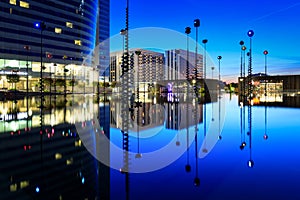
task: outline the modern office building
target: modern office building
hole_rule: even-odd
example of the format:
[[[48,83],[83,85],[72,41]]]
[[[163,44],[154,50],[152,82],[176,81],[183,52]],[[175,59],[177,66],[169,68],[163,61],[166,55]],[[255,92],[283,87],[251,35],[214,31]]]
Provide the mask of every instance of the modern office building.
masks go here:
[[[189,67],[188,72],[188,77],[191,79],[195,78],[195,66],[197,66],[197,76],[199,79],[203,78],[203,55],[201,54],[197,54],[197,65],[195,64],[196,60],[196,54],[193,52],[189,52],[189,55],[186,50],[178,49],[172,49],[174,50],[169,50],[165,52],[166,58],[165,80],[186,80],[187,65]]]
[[[18,84],[17,88],[21,90],[26,88],[25,79],[29,72],[30,80],[29,89],[31,90],[38,80],[42,65],[43,67],[42,73],[44,77],[59,79],[64,77],[75,80],[80,88],[93,85],[93,81],[97,81],[99,70],[103,69],[108,67],[109,59],[109,43],[105,42],[100,45],[98,44],[109,38],[109,0],[55,0],[51,1],[27,0],[6,0],[0,2],[0,71],[1,77],[0,84],[0,88],[10,88],[11,86],[7,82],[6,76],[10,74],[19,75],[21,80]]]
[[[129,51],[130,59],[134,61],[134,69],[135,73],[134,74],[135,79],[136,81],[139,76],[139,81],[143,82],[152,83],[161,80],[163,80],[164,72],[164,54],[162,53],[141,49],[133,49]],[[120,81],[120,79],[122,71],[122,58],[123,52],[121,51],[117,51],[119,52],[115,52],[111,53],[110,58],[110,80],[113,81]],[[136,52],[140,52],[139,56]]]
[[[299,99],[295,102],[292,101],[298,98],[291,98],[293,100],[290,100],[290,96],[296,96],[300,94],[300,75],[266,75],[262,73],[253,74],[252,78],[253,92],[253,98],[254,104],[258,104],[262,102],[266,102],[271,105],[273,103],[281,103],[277,105],[293,106],[297,106]],[[240,97],[239,102],[243,101],[243,96],[245,97],[244,100],[247,100],[248,94],[248,87],[249,77],[242,78],[244,77],[238,77],[239,83],[238,84]]]

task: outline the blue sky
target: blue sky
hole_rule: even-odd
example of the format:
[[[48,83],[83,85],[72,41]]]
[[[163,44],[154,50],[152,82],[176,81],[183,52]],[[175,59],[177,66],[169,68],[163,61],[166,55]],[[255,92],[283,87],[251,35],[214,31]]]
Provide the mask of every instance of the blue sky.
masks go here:
[[[202,39],[208,39],[207,47],[207,51],[212,60],[216,65],[218,61],[216,58],[219,54],[223,57],[221,61],[221,76],[223,80],[230,81],[237,81],[237,77],[240,72],[240,48],[239,41],[244,39],[246,47],[249,47],[249,39],[246,32],[251,29],[255,32],[252,40],[253,60],[253,73],[264,72],[264,58],[263,51],[268,49],[268,71],[270,75],[283,74],[300,74],[300,55],[299,51],[300,43],[300,0],[270,1],[259,0],[245,1],[186,0],[182,1],[166,0],[130,0],[130,29],[153,27],[169,29],[180,34],[184,34],[185,27],[189,26],[192,28],[191,39],[195,39],[195,30],[193,26],[193,20],[199,18],[201,22],[199,29],[199,41],[201,46]],[[118,35],[120,30],[125,27],[125,14],[126,0],[111,0],[111,36]]]

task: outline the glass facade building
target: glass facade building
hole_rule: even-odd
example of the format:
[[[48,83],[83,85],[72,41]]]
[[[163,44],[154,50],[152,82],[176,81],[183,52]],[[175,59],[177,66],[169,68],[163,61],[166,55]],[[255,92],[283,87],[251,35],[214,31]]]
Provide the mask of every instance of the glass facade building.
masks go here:
[[[100,68],[107,68],[109,60],[109,43],[99,44],[109,38],[109,0],[100,0],[96,1],[90,0],[56,0],[52,1],[24,0],[8,0],[0,2],[0,68],[2,76],[8,73],[12,68],[17,70],[21,76],[25,74],[27,64],[29,69],[28,73],[34,78],[34,72],[39,72],[42,64],[45,77],[53,75],[58,78],[66,73],[64,69],[68,69],[67,76],[81,80],[86,79],[97,78]],[[1,78],[0,88],[6,88],[10,86],[5,84],[5,77]],[[18,88],[24,89],[25,85],[20,84]],[[92,84],[92,81],[87,81],[88,84]],[[31,90],[33,82],[29,86]]]

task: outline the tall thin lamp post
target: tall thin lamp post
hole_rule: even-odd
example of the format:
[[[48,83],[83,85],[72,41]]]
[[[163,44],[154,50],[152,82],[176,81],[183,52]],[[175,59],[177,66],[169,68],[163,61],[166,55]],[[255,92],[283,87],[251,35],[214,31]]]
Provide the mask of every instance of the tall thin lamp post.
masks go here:
[[[194,22],[194,26],[196,29],[196,40],[195,55],[195,66],[194,70],[195,69],[194,73],[195,77],[194,76],[195,82],[195,87],[194,85],[196,94],[197,98],[198,96],[197,86],[198,76],[198,54],[197,56],[198,52],[198,29],[200,26],[200,21],[199,19],[195,19]]]
[[[252,168],[254,166],[254,162],[252,159],[252,103],[253,95],[252,76],[252,37],[254,36],[254,32],[253,30],[249,30],[247,33],[247,34],[250,39],[249,59],[248,74],[248,95],[249,99],[248,108],[248,130],[249,140],[250,158],[248,162],[248,167]]]
[[[44,22],[38,22],[40,23],[35,23],[35,28],[39,29],[40,31],[40,66],[41,64],[40,69],[40,90],[42,102],[41,101],[41,106],[43,106],[44,96],[43,92],[44,88],[43,81],[43,68],[44,70],[43,61],[43,31],[45,30],[46,26]]]
[[[204,116],[203,118],[204,122],[204,138],[206,135],[206,108],[207,94],[206,79],[206,45],[208,41],[207,39],[203,39],[202,42],[204,45],[204,59],[203,74],[203,78],[204,94],[204,114],[203,112]]]

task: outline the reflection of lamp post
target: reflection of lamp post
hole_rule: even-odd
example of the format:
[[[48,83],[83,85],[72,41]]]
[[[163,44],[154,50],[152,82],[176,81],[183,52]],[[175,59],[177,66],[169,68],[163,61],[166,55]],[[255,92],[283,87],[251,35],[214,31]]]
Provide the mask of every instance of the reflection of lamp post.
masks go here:
[[[187,36],[187,49],[186,66],[186,72],[187,90],[187,102],[189,102],[189,98],[188,100],[189,94],[189,84],[190,77],[189,72],[190,74],[189,63],[189,34],[191,33],[191,29],[190,27],[186,27],[185,30],[185,32]],[[187,162],[185,166],[185,170],[186,172],[190,172],[191,171],[191,167],[189,163],[189,126],[188,128],[189,117],[188,113],[189,109],[189,103],[185,104],[187,105],[186,114],[187,112],[186,119],[186,125],[187,123],[186,131],[187,136],[186,134],[187,147],[186,145],[187,153]]]
[[[220,125],[221,121],[220,123],[221,118],[220,120],[221,104],[220,100],[221,98],[221,82],[220,84],[221,80],[220,71],[220,65],[222,64],[220,64],[222,57],[223,56],[219,56],[217,57],[218,61],[218,66],[219,70],[218,68],[219,72],[218,83],[219,89],[218,87],[219,99],[218,103],[219,105],[218,122],[218,132],[219,134],[218,139],[220,140],[222,139]]]
[[[267,58],[268,52],[266,49],[263,53],[265,56],[265,86],[264,91],[265,95],[264,93],[265,99],[265,133],[263,137],[266,141],[268,139],[267,130]]]

